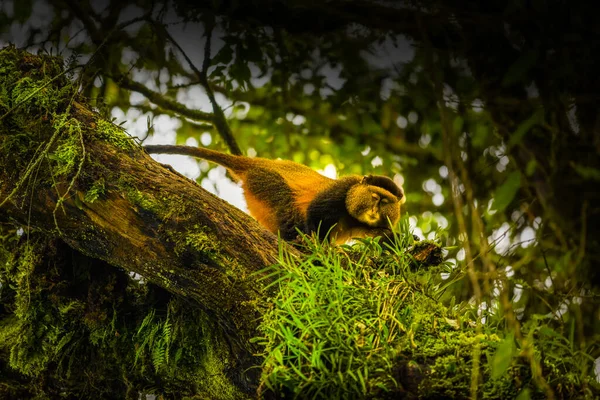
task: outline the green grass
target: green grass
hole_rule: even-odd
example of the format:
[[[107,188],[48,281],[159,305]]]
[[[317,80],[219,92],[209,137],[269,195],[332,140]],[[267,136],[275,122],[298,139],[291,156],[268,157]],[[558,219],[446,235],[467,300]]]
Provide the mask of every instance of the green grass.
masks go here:
[[[412,234],[408,234],[408,222],[405,218],[392,246],[384,245],[386,253],[377,239],[366,239],[353,246],[338,247],[325,245],[310,237],[304,237],[304,246],[308,255],[301,257],[294,256],[282,246],[280,250],[281,264],[272,268],[269,275],[279,289],[271,310],[265,317],[262,325],[263,337],[258,339],[266,348],[262,379],[265,387],[271,390],[307,398],[350,398],[367,396],[396,386],[394,360],[408,342],[398,340],[410,334],[413,318],[405,308],[415,300],[415,290],[402,276],[410,271],[411,258],[404,250],[413,244]]]

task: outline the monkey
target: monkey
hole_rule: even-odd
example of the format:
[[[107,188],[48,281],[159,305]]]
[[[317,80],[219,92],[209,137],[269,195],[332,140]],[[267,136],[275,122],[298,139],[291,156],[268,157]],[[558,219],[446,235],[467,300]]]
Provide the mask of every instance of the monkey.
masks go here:
[[[329,232],[334,242],[345,243],[355,238],[383,236],[385,241],[391,241],[391,226],[395,225],[400,218],[400,207],[406,200],[402,188],[396,185],[392,179],[384,176],[366,175],[368,176],[348,176],[339,178],[330,186],[316,195],[309,205],[306,217],[306,231],[311,232],[318,232],[319,239],[324,239]]]
[[[328,238],[331,243],[345,243],[354,238],[383,236],[389,240],[391,236],[391,227],[397,223],[400,217],[400,206],[406,201],[403,190],[388,177],[377,175],[360,176],[354,175],[333,179],[324,176],[304,165],[291,161],[232,155],[209,149],[189,146],[163,145],[145,145],[145,150],[149,153],[158,153],[187,155],[208,160],[224,166],[236,181],[241,182],[249,212],[263,227],[287,241],[296,240],[299,231],[306,234],[317,233],[320,240]]]

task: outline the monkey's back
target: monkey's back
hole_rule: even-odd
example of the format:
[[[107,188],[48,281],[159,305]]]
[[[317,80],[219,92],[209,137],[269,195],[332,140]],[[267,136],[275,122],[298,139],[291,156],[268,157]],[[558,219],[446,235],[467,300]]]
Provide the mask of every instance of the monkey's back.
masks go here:
[[[331,186],[335,181],[322,175],[308,167],[291,161],[256,158],[245,158],[245,167],[234,172],[241,182],[249,211],[260,223],[271,231],[275,233],[279,230],[283,238],[290,240],[296,236],[296,227],[303,227],[306,219],[307,208],[316,195]]]

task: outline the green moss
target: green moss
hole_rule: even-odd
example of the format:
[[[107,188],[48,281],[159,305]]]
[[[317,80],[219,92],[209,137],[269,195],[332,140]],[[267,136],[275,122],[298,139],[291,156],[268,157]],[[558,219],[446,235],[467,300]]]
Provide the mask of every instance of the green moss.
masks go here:
[[[199,252],[210,253],[214,255],[218,255],[220,253],[216,244],[218,242],[214,234],[212,234],[203,229],[198,225],[194,225],[193,230],[189,230],[180,238],[182,239],[179,243],[185,242],[185,246]]]
[[[186,252],[194,254],[202,260],[206,262],[220,264],[223,262],[221,253],[218,246],[218,241],[215,235],[198,225],[194,225],[193,229],[188,229],[182,232],[175,231],[168,231],[168,239],[174,246],[175,253],[179,256]]]
[[[100,198],[106,194],[106,187],[104,178],[100,178],[93,183],[91,188],[85,193],[84,200],[89,203],[92,203]]]
[[[54,167],[52,171],[53,175],[57,178],[71,175],[76,171],[76,167],[82,162],[83,145],[83,134],[80,122],[64,114],[56,116],[56,121],[53,126],[56,131],[60,132],[61,138],[55,150],[51,152],[47,157],[54,162]]]
[[[0,364],[0,397],[4,392],[5,372],[21,376],[27,391],[23,398],[58,398],[60,393],[69,393],[75,397],[104,399],[137,397],[140,392],[170,398],[207,398],[242,399],[247,397],[237,389],[230,375],[230,366],[222,362],[231,358],[229,345],[221,332],[198,307],[140,279],[134,279],[124,272],[99,261],[88,259],[59,242],[36,239],[34,234],[27,243],[19,243],[17,232],[5,231],[0,225],[0,284],[2,288],[0,299],[0,354],[6,355],[7,365]]]
[[[116,147],[120,149],[129,151],[138,148],[133,138],[126,133],[123,129],[106,120],[97,120],[97,129],[95,132],[95,136],[100,139],[107,142],[112,144]]]
[[[246,399],[249,397],[243,393],[226,378],[228,365],[223,362],[224,358],[223,345],[215,342],[208,342],[206,347],[207,351],[203,360],[202,368],[204,371],[204,375],[201,379],[201,386],[207,394],[218,394],[218,398],[227,399]],[[194,398],[199,399],[204,397],[196,395]],[[208,377],[212,377],[212,379],[205,379]]]
[[[133,186],[129,185],[123,185],[122,188],[124,189],[129,201],[135,205],[146,211],[152,212],[157,215],[162,215],[163,207],[154,199],[139,190]]]
[[[67,182],[67,192],[72,191],[78,185],[87,186],[81,182],[90,182],[87,199],[93,201],[101,194],[101,186],[92,184],[106,173],[101,165],[86,165],[87,147],[92,146],[96,139],[112,144],[122,150],[132,150],[137,148],[136,142],[117,126],[80,107],[73,106],[75,101],[81,101],[78,96],[78,85],[69,79],[69,71],[64,69],[62,58],[47,56],[35,56],[12,47],[0,49],[0,151],[7,156],[0,159],[0,168],[19,171],[19,179],[6,199],[0,199],[0,203],[23,195],[20,190],[34,173],[37,182],[54,186]],[[49,161],[49,168],[40,168],[41,164]],[[59,202],[68,195],[63,189]]]
[[[215,248],[214,243],[214,238],[210,238],[212,236],[203,232],[188,232],[185,238],[185,242],[187,246],[189,246],[198,251],[204,252],[205,251],[213,251]],[[194,228],[198,228],[197,224]]]

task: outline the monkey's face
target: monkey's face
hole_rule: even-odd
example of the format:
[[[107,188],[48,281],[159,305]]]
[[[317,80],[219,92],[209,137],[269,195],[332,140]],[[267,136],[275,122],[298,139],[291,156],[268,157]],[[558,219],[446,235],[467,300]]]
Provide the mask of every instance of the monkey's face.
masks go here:
[[[365,224],[372,227],[385,227],[389,225],[388,218],[392,225],[396,224],[400,217],[400,206],[404,201],[404,196],[398,197],[387,190],[378,186],[370,185],[364,179],[362,183],[352,186],[348,192],[346,198],[346,207],[349,213],[352,217]],[[397,193],[402,193],[400,188]]]

